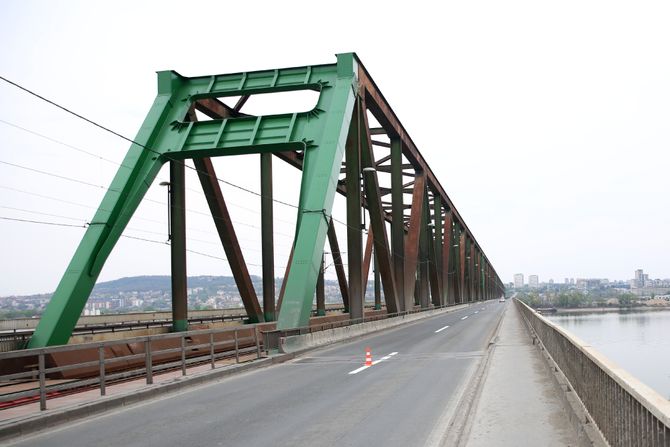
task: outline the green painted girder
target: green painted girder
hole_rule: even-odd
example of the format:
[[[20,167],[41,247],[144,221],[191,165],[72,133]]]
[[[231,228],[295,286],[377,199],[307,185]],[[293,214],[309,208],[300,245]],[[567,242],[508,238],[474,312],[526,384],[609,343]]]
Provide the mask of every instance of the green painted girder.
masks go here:
[[[335,64],[188,78],[171,71],[158,72],[158,94],[136,137],[94,216],[43,315],[28,346],[34,348],[67,343],[97,279],[107,259],[163,164],[171,160],[292,150],[305,150],[294,252],[277,327],[286,328],[308,325],[309,316],[345,143],[355,100],[357,64],[354,53],[339,54]],[[268,116],[232,118],[202,122],[184,122],[189,109],[197,99],[310,89],[320,93],[315,109],[308,112]]]

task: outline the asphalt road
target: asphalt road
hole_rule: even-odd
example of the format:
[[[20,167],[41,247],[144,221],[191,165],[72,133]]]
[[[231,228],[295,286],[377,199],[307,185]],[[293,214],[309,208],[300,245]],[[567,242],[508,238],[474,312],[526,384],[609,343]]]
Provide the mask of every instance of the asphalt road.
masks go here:
[[[209,446],[404,446],[435,445],[445,430],[459,395],[482,355],[505,304],[492,301],[450,313],[440,315],[351,342],[312,352],[293,361],[227,378],[222,381],[87,420],[18,442],[16,446],[144,446]],[[371,348],[375,365],[362,370],[367,345]]]

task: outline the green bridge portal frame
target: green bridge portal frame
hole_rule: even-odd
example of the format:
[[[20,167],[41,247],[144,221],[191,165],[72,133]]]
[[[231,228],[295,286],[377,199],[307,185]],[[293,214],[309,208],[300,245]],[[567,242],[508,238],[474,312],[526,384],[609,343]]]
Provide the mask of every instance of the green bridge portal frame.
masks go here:
[[[326,237],[330,244],[345,308],[353,319],[363,317],[363,296],[372,257],[376,265],[377,284],[382,283],[387,313],[492,298],[504,294],[502,282],[411,139],[355,54],[337,54],[337,64],[332,64],[186,78],[173,71],[158,72],[158,95],[68,266],[29,343],[30,348],[66,344],[107,259],[163,164],[170,163],[173,330],[187,330],[185,217],[184,208],[184,160],[192,158],[250,321],[277,321],[278,330],[308,325],[316,289],[318,311],[323,311],[323,257]],[[263,250],[263,309],[257,299],[210,157],[261,153],[262,234]],[[302,170],[297,222],[289,264],[275,309],[272,207],[272,161],[273,155]],[[308,89],[320,93],[315,108],[309,112],[259,116],[246,115],[240,111],[250,95]],[[346,196],[348,276],[344,269],[331,215],[336,191]],[[362,239],[362,207],[370,214],[370,229],[364,250]],[[372,147],[389,149],[389,155],[376,160]],[[379,186],[379,175],[391,175],[391,188]],[[382,127],[369,128],[368,113],[372,114]],[[225,97],[241,97],[234,107],[224,104]],[[212,118],[208,121],[197,121],[195,109]],[[389,143],[372,139],[374,135],[388,136]],[[411,195],[411,203],[405,204],[404,195]],[[391,229],[390,241],[387,232],[387,222]]]

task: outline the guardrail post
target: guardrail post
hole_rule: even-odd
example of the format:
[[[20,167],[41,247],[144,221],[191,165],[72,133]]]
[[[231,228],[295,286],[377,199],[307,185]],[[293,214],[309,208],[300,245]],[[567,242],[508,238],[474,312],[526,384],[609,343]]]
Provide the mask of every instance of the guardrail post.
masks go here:
[[[44,353],[40,353],[38,356],[39,381],[40,410],[40,411],[44,411],[47,409],[46,402],[45,376],[45,360]]]
[[[211,368],[214,369],[215,367],[215,359],[214,340],[214,333],[210,331],[210,352],[211,364]]]
[[[238,330],[236,329],[235,328],[234,333],[235,349],[235,353],[236,363],[239,363],[239,352],[238,347],[239,349],[238,336]]]
[[[259,339],[259,335],[258,328],[256,327],[254,328],[254,332],[256,347],[257,355],[257,359],[260,359],[261,357],[260,344]]]
[[[181,363],[182,375],[185,376],[186,374],[186,363],[185,358],[186,360],[185,349],[185,336],[182,334],[180,338],[181,342]]]
[[[152,363],[152,356],[150,339],[145,340],[145,358],[146,380],[146,384],[153,384]]]
[[[105,370],[105,359],[104,346],[100,345],[98,349],[99,353],[99,373],[100,391],[100,395],[102,396],[106,395]]]

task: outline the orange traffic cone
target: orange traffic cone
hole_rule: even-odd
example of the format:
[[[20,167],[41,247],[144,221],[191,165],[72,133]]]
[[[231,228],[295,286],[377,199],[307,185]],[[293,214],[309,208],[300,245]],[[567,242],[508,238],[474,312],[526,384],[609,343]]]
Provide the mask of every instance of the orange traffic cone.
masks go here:
[[[366,347],[365,366],[372,366],[372,358],[371,349],[370,347]]]

